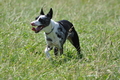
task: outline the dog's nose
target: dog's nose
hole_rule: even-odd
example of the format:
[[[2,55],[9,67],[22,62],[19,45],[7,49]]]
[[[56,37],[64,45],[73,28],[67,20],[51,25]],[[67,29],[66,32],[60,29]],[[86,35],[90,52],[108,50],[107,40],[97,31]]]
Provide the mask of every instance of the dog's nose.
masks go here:
[[[35,25],[32,21],[31,24],[33,27]]]

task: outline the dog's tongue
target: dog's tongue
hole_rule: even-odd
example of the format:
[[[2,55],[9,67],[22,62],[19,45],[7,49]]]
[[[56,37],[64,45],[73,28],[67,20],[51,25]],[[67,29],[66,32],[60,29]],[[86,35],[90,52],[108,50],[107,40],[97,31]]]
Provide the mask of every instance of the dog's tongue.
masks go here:
[[[32,27],[32,30],[36,33],[37,33],[43,29],[45,27],[41,25],[42,26],[37,26],[37,28]]]
[[[32,30],[36,32],[36,33],[40,31],[41,29],[41,27],[37,27],[37,28],[32,27]]]
[[[32,29],[33,31],[37,31],[36,30],[33,26]]]

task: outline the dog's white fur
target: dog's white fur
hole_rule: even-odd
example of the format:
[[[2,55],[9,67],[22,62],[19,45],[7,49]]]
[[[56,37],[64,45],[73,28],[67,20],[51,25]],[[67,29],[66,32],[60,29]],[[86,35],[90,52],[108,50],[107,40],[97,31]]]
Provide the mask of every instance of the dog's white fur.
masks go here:
[[[46,33],[44,33],[45,35],[45,39],[48,46],[50,45],[50,47],[55,46],[61,48],[61,44],[59,43],[60,39],[60,38],[57,37],[56,32],[58,32],[57,29],[58,31],[59,24],[53,20],[51,18],[51,21],[49,25],[50,26],[48,26],[42,30]],[[48,58],[50,58],[50,53],[49,55],[50,48],[46,47],[45,51],[47,59]],[[48,35],[45,34],[50,32],[52,28],[54,28],[52,32]],[[46,37],[47,38],[51,38],[53,40],[51,41],[47,41]]]
[[[33,27],[32,30],[36,32],[34,33],[37,33],[41,31],[41,30],[44,31],[46,43],[47,43],[47,47],[45,49],[45,53],[47,58],[51,58],[50,57],[49,51],[52,50],[53,46],[54,48],[54,52],[55,56],[57,56],[59,51],[61,56],[62,53],[63,55],[63,45],[65,42],[67,38],[76,49],[80,58],[82,58],[82,55],[80,53],[80,49],[79,38],[77,33],[74,28],[73,24],[67,20],[62,20],[55,22],[57,21],[52,20],[52,16],[53,14],[52,7],[49,12],[47,12],[49,13],[45,15],[43,11],[43,10],[42,8],[40,14],[37,18],[36,16],[36,20],[32,22],[31,23],[32,26],[36,26],[38,27],[36,28]]]
[[[50,49],[49,47],[47,47],[45,49],[46,57],[49,58],[50,58],[50,56],[49,52],[51,47],[55,46],[59,48],[60,50],[61,46],[61,45],[59,41],[61,40],[61,39],[57,37],[56,32],[58,32],[58,30],[59,24],[53,20],[51,18],[50,24],[46,27],[42,29],[44,32],[45,38],[47,45],[48,46],[50,45]],[[39,22],[39,18],[45,17],[43,16],[45,15],[40,15],[38,19],[32,22],[32,24],[33,22],[35,26],[38,26],[42,24]],[[46,35],[47,32],[48,34],[51,30],[52,29],[54,30],[48,35]],[[47,37],[48,38],[52,39],[52,41],[47,41]]]

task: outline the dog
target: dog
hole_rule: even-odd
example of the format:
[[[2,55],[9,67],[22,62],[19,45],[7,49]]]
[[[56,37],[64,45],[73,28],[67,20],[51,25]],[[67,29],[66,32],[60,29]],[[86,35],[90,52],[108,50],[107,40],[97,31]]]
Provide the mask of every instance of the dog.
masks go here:
[[[49,53],[50,49],[51,51],[53,47],[54,49],[54,55],[57,56],[58,54],[59,52],[61,56],[62,53],[63,55],[63,45],[65,42],[67,38],[76,49],[78,54],[80,57],[81,59],[82,57],[80,52],[81,52],[79,41],[78,35],[72,23],[67,20],[63,20],[57,21],[57,22],[52,19],[53,13],[53,11],[51,7],[50,10],[48,13],[48,14],[45,15],[43,11],[43,7],[40,12],[40,15],[39,16],[35,18],[35,20],[31,22],[32,27],[33,26],[38,26],[35,28],[33,27],[32,30],[36,33],[41,32],[39,31],[44,31],[46,43],[47,43],[47,47],[45,49],[45,53],[47,58],[51,58]]]

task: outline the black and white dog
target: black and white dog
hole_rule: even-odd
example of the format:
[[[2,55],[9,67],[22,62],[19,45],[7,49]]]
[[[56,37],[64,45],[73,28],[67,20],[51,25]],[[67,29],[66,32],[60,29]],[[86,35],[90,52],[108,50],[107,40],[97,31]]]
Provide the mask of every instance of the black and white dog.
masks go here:
[[[81,59],[82,57],[80,53],[80,47],[78,35],[74,28],[73,24],[70,22],[66,20],[61,20],[57,22],[56,22],[53,20],[52,19],[53,12],[52,7],[46,16],[44,13],[42,8],[39,16],[35,18],[35,21],[32,21],[31,24],[32,26],[37,26],[37,28],[32,27],[34,28],[31,29],[36,32],[34,33],[37,33],[41,31],[42,29],[45,33],[45,37],[47,45],[47,48],[46,46],[45,51],[47,58],[51,58],[50,57],[49,51],[52,50],[53,46],[54,48],[54,54],[57,55],[58,55],[58,52],[60,52],[60,54],[63,54],[63,45],[65,42],[67,38],[73,45],[77,50],[78,54],[80,57]]]

